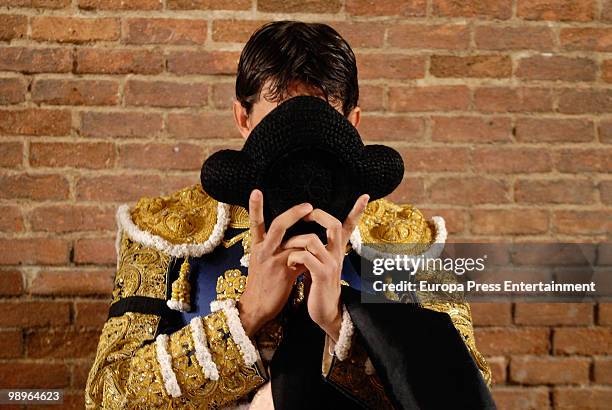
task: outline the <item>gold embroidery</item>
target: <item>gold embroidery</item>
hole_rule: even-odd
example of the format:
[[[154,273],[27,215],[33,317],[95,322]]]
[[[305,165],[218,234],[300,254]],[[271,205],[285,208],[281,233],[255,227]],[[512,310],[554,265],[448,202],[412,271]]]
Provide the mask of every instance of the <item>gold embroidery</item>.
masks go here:
[[[167,254],[152,248],[141,245],[133,241],[124,233],[122,233],[121,242],[121,253],[119,257],[118,269],[115,278],[115,282],[114,289],[112,293],[112,304],[122,298],[135,295],[152,297],[162,299],[166,299],[166,273],[170,262],[170,258]]]
[[[232,205],[230,208],[230,220],[229,227],[234,228],[242,229],[243,228],[249,228],[250,225],[248,212],[246,208],[238,205]]]
[[[367,206],[358,225],[363,243],[388,243],[405,244],[402,253],[413,254],[420,254],[432,243],[435,229],[433,224],[427,221],[421,212],[416,208],[407,204],[396,204],[389,200],[383,198],[370,202]]]
[[[382,383],[376,373],[369,375],[365,372],[365,363],[368,357],[365,350],[360,342],[358,337],[354,336],[351,343],[350,355],[347,359],[340,361],[335,357],[330,356],[327,352],[328,347],[327,342],[324,350],[323,373],[330,382],[356,398],[368,408],[383,409],[394,409],[384,390]]]
[[[232,299],[238,300],[244,291],[247,283],[247,277],[243,275],[239,269],[230,269],[225,271],[224,275],[218,277],[216,286],[217,300]]]
[[[122,316],[110,318],[105,324],[100,337],[94,362],[89,372],[85,394],[87,408],[95,408],[97,403],[103,403],[103,408],[118,408],[121,400],[126,394],[122,387],[127,385],[127,377],[130,371],[121,365],[125,359],[130,358],[133,352],[146,342],[152,340],[158,325],[160,318],[154,315],[129,312]]]
[[[201,243],[206,241],[210,236],[216,223],[218,202],[208,195],[202,188],[198,183],[167,196],[157,197],[142,197],[131,212],[133,222],[142,229],[163,238],[173,244],[190,243]]]

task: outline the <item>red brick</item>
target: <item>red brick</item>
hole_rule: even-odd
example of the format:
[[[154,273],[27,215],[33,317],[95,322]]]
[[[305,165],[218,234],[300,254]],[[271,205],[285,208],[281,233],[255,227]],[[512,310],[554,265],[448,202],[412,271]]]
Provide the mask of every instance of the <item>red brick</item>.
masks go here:
[[[82,43],[92,41],[111,41],[119,39],[120,33],[120,25],[118,19],[110,18],[86,18],[70,17],[48,16],[42,16],[38,17],[33,17],[31,21],[31,38],[38,40],[46,40],[60,42]]]
[[[493,383],[495,385],[505,383],[507,376],[506,377],[507,369],[508,364],[506,358],[502,357],[487,357],[486,360],[491,370]]]
[[[65,270],[45,270],[40,272],[34,277],[28,290],[33,295],[51,296],[68,295],[77,295],[81,296],[92,295],[103,295],[107,296],[111,294],[113,287],[114,270]]]
[[[0,363],[0,384],[5,388],[64,388],[69,386],[70,382],[70,368],[65,364],[60,363],[16,362]]]
[[[125,101],[126,105],[139,106],[174,107],[199,107],[207,105],[208,95],[208,85],[201,83],[182,83],[166,81],[151,81],[129,80],[125,87]]]
[[[164,63],[162,54],[156,50],[107,49],[89,48],[77,50],[75,55],[76,63],[76,73],[83,73],[108,74],[158,74],[162,72],[164,68]]]
[[[247,10],[251,8],[251,0],[227,0],[222,1],[214,0],[168,0],[167,5],[167,9],[177,9],[188,10],[192,9],[211,10]]]
[[[612,228],[612,211],[578,211],[568,210],[566,211],[560,210],[553,213],[553,225],[558,233],[570,235],[584,235],[607,234]]]
[[[84,361],[80,361],[74,364],[73,369],[72,387],[78,389],[84,390],[86,386],[88,375],[91,368],[91,360],[86,360]],[[84,408],[85,406],[84,401],[83,404],[74,408]],[[84,395],[82,395],[82,399],[84,399]]]
[[[612,82],[612,60],[603,60],[601,66],[601,79],[606,82],[608,83]]]
[[[608,28],[562,28],[560,34],[560,43],[563,48],[567,50],[581,50],[604,51],[612,51],[612,29]]]
[[[53,238],[21,238],[17,239],[0,239],[0,264],[11,265],[23,264],[24,265],[36,265],[40,264],[51,265],[60,265],[68,262],[69,254],[69,248],[68,244],[65,240]]]
[[[410,79],[423,78],[425,75],[425,57],[421,56],[412,56],[400,54],[358,54],[356,55],[357,60],[358,70],[360,79],[376,79],[380,78],[395,79]]]
[[[448,77],[461,78],[465,77],[488,78],[500,78],[509,77],[512,72],[512,63],[509,57],[496,55],[492,56],[483,55],[477,56],[462,56],[440,55],[435,55],[431,57],[430,66],[430,73],[435,76],[441,78]]]
[[[450,17],[485,17],[499,19],[509,19],[512,14],[512,0],[467,0],[463,1],[451,0],[432,0],[432,11],[435,16]]]
[[[0,167],[17,168],[21,168],[23,161],[23,143],[19,142],[0,142]]]
[[[491,26],[477,26],[474,32],[475,42],[477,49],[498,50],[518,50],[522,49],[533,50],[550,50],[554,47],[553,36],[551,29],[547,27],[540,27],[518,26],[507,27],[495,25]]]
[[[601,19],[604,21],[612,21],[612,3],[606,0],[607,1],[602,2],[603,4],[602,3]]]
[[[404,141],[409,141],[414,142],[423,140],[425,132],[425,122],[423,118],[418,118],[402,116],[390,116],[368,115],[362,118],[358,126],[358,131],[363,139],[369,141],[387,141],[391,140]]]
[[[433,171],[454,171],[458,172],[462,171],[466,171],[469,164],[469,150],[465,148],[423,148],[412,147],[408,148],[398,148],[404,160],[406,169],[410,172]]]
[[[72,54],[70,49],[62,48],[36,48],[14,47],[0,47],[0,70],[5,71],[13,71],[25,73],[43,73],[47,72],[51,73],[70,72],[72,68]]]
[[[125,25],[126,29],[125,40],[128,44],[163,44],[182,45],[205,44],[207,36],[207,24],[206,20],[184,19],[154,18],[131,18],[126,20]]]
[[[21,357],[23,353],[23,339],[22,332],[19,328],[19,330],[6,330],[0,331],[0,358],[4,359]]]
[[[79,264],[115,265],[117,257],[115,247],[115,242],[114,238],[104,239],[86,239],[79,239],[75,242],[74,249],[74,263]]]
[[[607,113],[612,112],[612,89],[580,89],[568,88],[560,91],[559,96],[559,112],[570,114],[599,113]]]
[[[474,103],[476,110],[483,112],[544,112],[553,110],[553,105],[552,94],[550,90],[541,88],[516,88],[494,87],[485,87],[481,88],[477,88],[474,93]]]
[[[87,10],[158,10],[162,8],[162,2],[159,0],[78,0],[78,7]]]
[[[154,169],[177,170],[195,170],[201,168],[204,155],[204,151],[201,146],[193,144],[128,144],[119,146],[119,151],[118,166],[125,168],[136,169]]]
[[[184,113],[168,113],[168,122],[167,129],[169,134],[176,138],[186,138],[203,139],[207,138],[230,139],[240,137],[233,115],[230,113],[203,112],[198,114]],[[214,128],[207,126],[207,124],[215,124]]]
[[[552,171],[552,162],[548,152],[539,148],[510,148],[502,149],[498,148],[480,148],[473,151],[472,156],[472,162],[475,170],[490,173],[525,173],[548,172]]]
[[[549,20],[572,21],[588,21],[593,19],[594,15],[594,0],[517,0],[517,8],[516,12],[517,16],[529,20]]]
[[[572,81],[592,81],[596,78],[597,68],[596,62],[589,58],[575,57],[537,55],[520,59],[516,73],[516,77],[528,80],[549,80]]]
[[[17,296],[22,294],[24,287],[23,282],[23,277],[21,272],[14,270],[10,270],[4,271],[0,271],[0,295],[5,296]]]
[[[0,14],[0,41],[9,41],[15,39],[19,39],[25,37],[27,33],[27,25],[28,27],[27,17],[22,15],[18,15]]]
[[[197,74],[208,75],[229,74],[236,75],[239,58],[239,54],[232,51],[177,51],[168,53],[167,60],[167,71],[180,75],[192,75]]]
[[[500,203],[505,203],[509,202],[509,187],[506,181],[481,177],[443,177],[433,181],[429,187],[429,199],[433,202],[440,204],[467,205]]]
[[[97,206],[79,205],[45,205],[34,208],[29,214],[30,223],[32,231],[41,231],[61,233],[68,232],[76,232],[110,230],[114,230],[115,226],[115,208],[101,208]]]
[[[471,211],[471,216],[472,220],[471,229],[472,233],[479,235],[518,235],[541,234],[548,232],[549,218],[547,211],[531,209],[519,209],[480,209]]]
[[[549,390],[545,387],[525,387],[519,386],[515,387],[505,386],[496,386],[493,390],[493,397],[499,410],[523,410],[548,409],[550,408],[549,399]]]
[[[346,22],[338,21],[324,21],[333,28],[350,44],[352,48],[364,48],[368,47],[373,48],[382,48],[384,39],[387,24],[383,22],[378,23],[373,21],[362,22],[350,21]],[[384,5],[389,3],[375,2],[376,5]]]
[[[552,326],[563,325],[588,325],[593,323],[593,305],[589,303],[517,303],[515,306],[515,323],[522,325],[548,325]]]
[[[216,42],[227,42],[246,43],[253,33],[259,28],[272,20],[248,20],[228,19],[226,20],[214,20],[212,27],[212,39]]]
[[[598,128],[600,140],[603,143],[612,143],[612,121],[608,121],[602,120],[600,123]]]
[[[2,6],[9,7],[28,7],[46,9],[57,9],[64,8],[70,5],[70,0],[2,0],[0,3]]]
[[[464,110],[468,108],[469,102],[469,90],[463,86],[425,86],[417,87],[412,86],[408,87],[392,87],[389,91],[389,107],[391,111],[404,112],[416,111],[414,112],[445,110]]]
[[[554,354],[581,355],[607,354],[611,351],[612,345],[612,327],[597,327],[593,328],[556,328],[553,335]]]
[[[549,330],[545,328],[540,328],[530,327],[528,328],[475,328],[477,342],[480,352],[486,355],[528,354],[547,354],[550,348],[549,339]]]
[[[424,202],[425,198],[424,183],[423,178],[411,177],[413,178],[405,179],[400,185],[388,198],[392,201],[402,203],[406,203],[415,204]],[[454,225],[448,224],[447,229],[449,232],[453,230]]]
[[[87,357],[95,353],[99,337],[99,331],[56,329],[51,329],[47,330],[36,330],[27,334],[26,338],[28,357],[33,358],[51,358],[56,359],[67,358],[72,359],[76,358]]]
[[[512,311],[510,303],[491,302],[487,303],[479,302],[472,302],[470,305],[474,326],[487,326],[506,325],[510,325],[512,321]]]
[[[32,102],[56,105],[116,105],[119,100],[119,83],[115,81],[103,80],[65,80],[44,79],[34,81],[32,88]]]
[[[553,401],[555,405],[555,409],[564,410],[601,410],[609,408],[610,403],[612,400],[612,389],[608,388],[592,386],[594,387],[558,387],[553,390]]]
[[[511,123],[509,118],[497,117],[457,117],[439,116],[432,118],[432,140],[444,142],[485,142],[511,142]]]
[[[0,175],[0,198],[6,198],[13,199],[17,198],[37,200],[54,199],[67,199],[69,190],[67,181],[64,177],[57,175],[39,175],[18,174],[14,175]]]
[[[21,232],[24,230],[23,217],[20,208],[16,206],[6,205],[0,205],[0,215],[2,215],[2,218],[0,218],[0,231],[5,232]]]
[[[534,203],[573,204],[588,204],[594,201],[594,195],[595,188],[592,180],[588,179],[558,179],[554,180],[542,179],[520,179],[516,181],[515,190],[515,199],[517,203]]]
[[[427,218],[430,219],[434,216],[441,216],[445,219],[445,223],[448,233],[460,233],[465,231],[466,224],[465,221],[465,214],[462,210],[452,209],[442,209],[438,208],[432,209],[428,209],[424,207],[419,208]],[[401,186],[406,184],[404,181]]]
[[[70,320],[70,302],[42,301],[25,301],[24,300],[11,302],[0,302],[0,325],[4,327],[22,327],[57,326],[64,326],[68,324]]]
[[[69,111],[65,110],[24,109],[18,110],[0,110],[0,133],[7,135],[39,135],[58,136],[69,135],[71,127],[71,115]]]
[[[595,136],[595,128],[593,122],[587,119],[563,119],[541,118],[522,118],[518,117],[516,121],[516,140],[522,142],[590,142],[594,140]]]
[[[612,204],[612,181],[601,181],[599,185],[601,201],[605,204]]]
[[[86,168],[95,169],[112,167],[114,163],[115,153],[115,146],[111,143],[32,143],[30,149],[30,164],[35,167],[63,167]]]
[[[360,101],[359,105],[363,110],[370,111],[379,111],[384,109],[385,107],[383,103],[383,97],[386,93],[382,86],[372,85],[364,85],[360,87]]]
[[[347,0],[345,7],[347,13],[358,16],[399,16],[412,17],[417,16],[421,17],[426,15],[427,0],[388,0],[383,2],[372,0]]]
[[[295,0],[258,0],[257,5],[257,10],[265,12],[282,13],[337,13],[340,11],[342,4],[341,0],[312,0],[307,2]]]
[[[159,195],[159,187],[162,183],[160,175],[100,175],[89,177],[82,177],[78,179],[76,186],[77,199],[91,201],[102,201],[106,202],[131,201],[137,200],[143,196],[155,196]]]
[[[95,301],[93,302],[75,302],[75,325],[79,327],[94,327],[100,329],[106,321],[108,316],[109,304],[108,302]]]
[[[120,112],[82,112],[81,117],[81,127],[80,131],[82,136],[102,138],[109,137],[154,137],[158,135],[162,132],[163,124],[162,114],[154,113],[131,112],[123,110]]]
[[[612,358],[608,357],[596,357],[594,363],[594,381],[598,384],[612,384]]]
[[[612,325],[612,303],[599,303],[598,308],[598,324],[601,325],[607,326]]]
[[[594,149],[568,149],[560,149],[555,154],[555,166],[560,172],[573,173],[595,172],[606,173],[612,172],[612,149],[606,149],[602,148]]]
[[[584,358],[572,358],[538,357],[531,356],[524,357],[516,356],[511,358],[510,367],[510,380],[518,383],[530,385],[545,384],[575,384],[588,383],[589,379],[589,375],[590,359]]]
[[[18,104],[25,101],[25,94],[27,90],[27,83],[20,78],[0,78],[0,105]]]
[[[469,45],[469,27],[465,24],[453,24],[435,25],[413,24],[399,24],[388,27],[388,36],[387,41],[391,47],[425,49],[443,49],[456,50],[467,49]]]

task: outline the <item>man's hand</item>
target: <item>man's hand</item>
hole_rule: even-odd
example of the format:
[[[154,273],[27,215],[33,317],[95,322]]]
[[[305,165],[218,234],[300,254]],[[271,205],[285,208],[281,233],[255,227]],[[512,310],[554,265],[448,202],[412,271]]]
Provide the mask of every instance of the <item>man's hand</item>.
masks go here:
[[[357,225],[368,203],[369,195],[365,194],[358,198],[349,214],[343,223],[328,213],[320,209],[315,209],[302,218],[307,221],[314,221],[326,228],[327,240],[327,245],[323,245],[320,239],[314,234],[297,235],[285,241],[284,248],[291,251],[287,261],[288,266],[301,265],[298,270],[303,266],[308,270],[311,282],[307,298],[307,307],[312,320],[316,323],[337,343],[342,320],[340,304],[341,276],[345,248],[351,234]],[[303,248],[297,251],[293,248]]]
[[[246,333],[249,337],[255,334],[264,324],[278,315],[289,297],[293,284],[300,272],[295,267],[291,268],[287,262],[287,257],[295,249],[282,249],[281,244],[282,239],[287,229],[313,210],[312,205],[305,203],[294,206],[276,217],[271,223],[267,233],[265,231],[263,209],[263,193],[256,189],[251,192],[249,200],[249,214],[251,239],[247,286],[238,303],[241,321]]]

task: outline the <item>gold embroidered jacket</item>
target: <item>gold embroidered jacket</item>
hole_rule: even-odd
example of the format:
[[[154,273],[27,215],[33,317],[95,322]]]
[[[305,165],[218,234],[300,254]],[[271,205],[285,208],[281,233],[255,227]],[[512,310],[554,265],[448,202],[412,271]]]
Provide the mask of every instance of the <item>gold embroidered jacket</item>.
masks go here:
[[[200,183],[166,196],[140,199],[134,208],[124,204],[117,210],[117,268],[108,319],[103,327],[94,362],[89,372],[85,393],[87,409],[159,408],[176,409],[216,408],[249,400],[269,378],[266,363],[280,339],[283,324],[280,319],[265,326],[253,340],[249,339],[242,328],[235,304],[246,284],[246,279],[239,269],[228,269],[216,278],[216,300],[211,300],[210,313],[194,317],[180,329],[172,329],[167,320],[175,311],[167,306],[188,307],[188,300],[176,301],[179,278],[173,281],[170,276],[178,261],[209,254],[219,246],[226,248],[240,247],[243,255],[239,260],[243,267],[248,265],[249,245],[248,214],[245,208],[218,202],[204,192]],[[434,243],[445,241],[444,219],[437,217],[428,222],[419,210],[407,204],[396,204],[386,199],[380,199],[369,203],[346,251],[360,253],[363,242],[412,243],[414,256],[424,252]],[[379,408],[392,408],[379,380],[356,335],[351,335],[347,346],[348,354],[340,355],[337,350],[330,352],[326,343],[321,367],[323,377],[361,403]],[[487,384],[491,384],[491,370],[476,348],[469,305],[460,301],[422,301],[424,307],[449,314],[480,370]],[[296,285],[294,303],[300,303],[300,288]]]

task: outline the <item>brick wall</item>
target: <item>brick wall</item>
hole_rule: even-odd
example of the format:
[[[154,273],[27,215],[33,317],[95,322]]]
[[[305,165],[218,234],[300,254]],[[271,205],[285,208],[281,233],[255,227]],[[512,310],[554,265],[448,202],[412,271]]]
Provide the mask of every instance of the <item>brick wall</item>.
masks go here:
[[[361,86],[362,134],[369,142],[383,141],[403,152],[407,168],[406,178],[392,199],[414,203],[429,214],[442,214],[454,238],[485,240],[514,237],[523,239],[602,240],[609,234],[612,205],[612,2],[605,0],[423,0],[399,1],[335,0],[302,2],[289,0],[0,0],[0,387],[52,387],[69,389],[69,403],[82,408],[82,391],[106,311],[114,270],[114,211],[119,203],[171,191],[197,182],[201,161],[215,149],[242,145],[230,112],[237,58],[250,33],[263,22],[283,18],[328,22],[347,38],[357,53]],[[501,409],[606,408],[612,400],[612,306],[581,304],[473,305],[478,344],[491,363],[496,381],[495,394]]]

